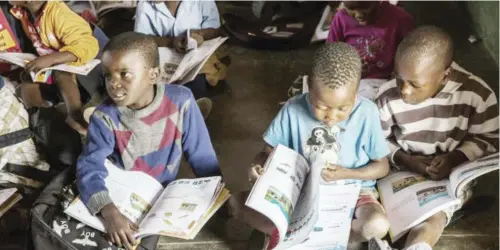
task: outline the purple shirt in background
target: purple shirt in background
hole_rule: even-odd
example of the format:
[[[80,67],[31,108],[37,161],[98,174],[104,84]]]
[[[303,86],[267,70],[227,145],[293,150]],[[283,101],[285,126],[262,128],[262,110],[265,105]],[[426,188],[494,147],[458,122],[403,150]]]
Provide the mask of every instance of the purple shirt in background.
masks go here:
[[[399,43],[414,27],[413,18],[401,8],[384,1],[380,3],[380,6],[376,14],[375,22],[367,25],[359,25],[355,19],[347,14],[346,10],[341,10],[336,13],[331,24],[327,42],[335,42],[339,41],[347,43],[356,48],[363,62],[363,67],[362,78],[389,79],[394,67],[394,58],[397,47]]]

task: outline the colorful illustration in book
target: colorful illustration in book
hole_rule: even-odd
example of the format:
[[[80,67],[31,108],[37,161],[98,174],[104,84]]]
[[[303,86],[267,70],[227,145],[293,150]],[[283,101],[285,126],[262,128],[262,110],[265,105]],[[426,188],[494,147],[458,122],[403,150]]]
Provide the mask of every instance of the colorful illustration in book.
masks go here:
[[[441,186],[431,187],[418,191],[417,194],[419,204],[421,207],[434,200],[441,197],[449,197],[445,184]]]
[[[422,176],[411,176],[401,179],[397,180],[393,182],[392,181],[392,185],[393,193],[396,193],[406,188],[424,181],[426,180],[426,178]]]
[[[290,200],[286,197],[278,190],[274,187],[270,186],[266,193],[265,198],[265,200],[269,201],[269,202],[278,206],[288,222],[290,221],[290,217],[292,212],[292,204]]]

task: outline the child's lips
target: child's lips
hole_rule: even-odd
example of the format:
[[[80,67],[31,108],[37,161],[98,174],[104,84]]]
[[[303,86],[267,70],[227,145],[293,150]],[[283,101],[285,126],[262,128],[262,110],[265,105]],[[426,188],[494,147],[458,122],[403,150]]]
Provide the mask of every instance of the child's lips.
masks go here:
[[[114,100],[121,100],[125,98],[127,94],[123,91],[119,91],[115,92],[111,92],[110,95]]]

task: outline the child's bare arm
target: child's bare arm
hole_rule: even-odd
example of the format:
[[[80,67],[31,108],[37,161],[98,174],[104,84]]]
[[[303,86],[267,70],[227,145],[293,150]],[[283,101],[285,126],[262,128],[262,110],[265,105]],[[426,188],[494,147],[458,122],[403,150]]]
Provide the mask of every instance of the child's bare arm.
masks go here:
[[[360,168],[350,169],[352,168],[345,168],[341,166],[335,165],[329,165],[322,171],[321,175],[324,180],[328,182],[333,181],[345,179],[371,180],[379,179],[386,176],[389,172],[389,164],[387,158],[384,158],[373,160],[365,166]]]
[[[349,169],[348,173],[348,177],[345,179],[351,179],[370,180],[374,180],[382,178],[388,175],[389,171],[389,166],[387,158],[384,157],[384,158],[373,160],[365,166],[360,168],[350,169]]]
[[[217,37],[221,36],[221,31],[219,27],[219,29],[211,28],[205,28],[207,29],[193,30],[190,32],[193,34],[197,34],[203,37],[204,40],[208,40],[213,39]]]
[[[25,67],[28,72],[37,72],[45,68],[52,67],[50,66],[66,63],[73,62],[77,61],[77,57],[73,54],[70,52],[65,52],[56,52],[52,54],[41,56],[33,60],[26,64],[26,67]]]

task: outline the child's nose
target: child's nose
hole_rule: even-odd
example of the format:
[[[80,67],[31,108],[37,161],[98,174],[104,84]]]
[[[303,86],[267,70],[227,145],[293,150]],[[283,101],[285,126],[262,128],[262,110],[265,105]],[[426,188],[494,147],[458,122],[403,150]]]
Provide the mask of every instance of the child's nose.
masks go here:
[[[406,96],[408,96],[412,94],[412,88],[409,83],[404,82],[401,87],[401,93]]]

